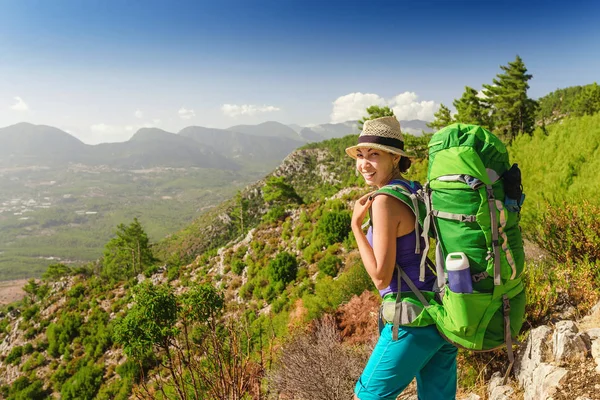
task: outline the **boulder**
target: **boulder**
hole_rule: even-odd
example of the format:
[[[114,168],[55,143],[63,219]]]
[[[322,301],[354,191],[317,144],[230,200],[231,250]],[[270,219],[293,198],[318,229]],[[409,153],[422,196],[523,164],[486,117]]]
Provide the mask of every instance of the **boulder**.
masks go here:
[[[552,352],[550,339],[552,334],[552,329],[544,325],[531,330],[523,350],[518,353],[514,368],[515,368],[515,375],[521,387],[526,387],[530,386],[532,381],[533,372],[542,362],[550,361]]]
[[[534,371],[532,376],[531,385],[523,387],[525,388],[524,400],[538,400],[551,398],[560,388],[563,382],[565,381],[569,370],[546,363],[541,363]]]
[[[492,376],[489,383],[488,388],[488,400],[512,400],[514,393],[514,389],[509,385],[502,385],[503,377],[500,372],[495,372]]]
[[[600,337],[600,328],[592,328],[585,331],[585,332],[591,340],[599,339]]]
[[[592,341],[591,348],[591,354],[597,365],[596,370],[599,374],[600,372],[600,339],[596,339]]]
[[[553,353],[555,361],[560,365],[562,365],[573,362],[585,360],[588,354],[590,345],[589,337],[585,334],[580,334],[574,321],[561,321],[557,323],[552,339]]]

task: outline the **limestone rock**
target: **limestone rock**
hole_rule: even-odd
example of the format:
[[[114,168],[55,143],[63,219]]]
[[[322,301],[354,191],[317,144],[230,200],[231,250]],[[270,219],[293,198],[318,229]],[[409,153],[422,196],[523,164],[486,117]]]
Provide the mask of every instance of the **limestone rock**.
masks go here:
[[[547,399],[557,392],[561,385],[566,379],[568,372],[566,369],[545,363],[541,363],[534,371],[532,376],[531,385],[528,386],[524,386],[525,391],[524,400],[536,400]]]
[[[552,339],[553,353],[556,363],[563,364],[576,361],[583,361],[587,356],[589,349],[589,337],[585,334],[579,334],[577,326],[574,321],[561,321],[557,323]]]
[[[488,386],[488,400],[510,400],[513,398],[514,390],[511,386],[502,384],[503,378],[500,372],[495,372],[492,376],[490,382]]]
[[[591,340],[600,339],[600,328],[592,328],[590,329],[589,329],[585,332],[589,337]]]
[[[526,343],[524,350],[519,352],[515,365],[515,375],[521,387],[526,387],[531,386],[533,372],[542,362],[550,361],[552,350],[550,346],[551,341],[549,340],[552,334],[552,329],[546,325],[535,328],[531,331]]]
[[[466,396],[459,399],[462,400],[481,400],[481,397],[478,395],[474,393],[471,393]]]
[[[591,354],[595,361],[597,366],[596,369],[597,372],[600,373],[600,339],[596,339],[592,341],[591,348]]]

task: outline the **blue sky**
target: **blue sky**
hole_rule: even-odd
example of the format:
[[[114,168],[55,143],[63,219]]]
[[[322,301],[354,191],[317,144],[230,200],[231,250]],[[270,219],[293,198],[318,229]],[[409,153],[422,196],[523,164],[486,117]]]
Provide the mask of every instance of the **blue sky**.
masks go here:
[[[55,1],[0,0],[0,127],[23,121],[60,127],[87,143],[127,140],[141,126],[155,126],[174,133],[189,125],[216,127],[258,123],[269,120],[305,125],[357,119],[369,104],[391,105],[401,119],[430,119],[441,102],[449,106],[468,85],[478,89],[490,82],[501,69],[519,53],[533,77],[529,94],[535,99],[558,88],[600,81],[600,2],[594,1],[363,1],[312,0],[242,1]]]

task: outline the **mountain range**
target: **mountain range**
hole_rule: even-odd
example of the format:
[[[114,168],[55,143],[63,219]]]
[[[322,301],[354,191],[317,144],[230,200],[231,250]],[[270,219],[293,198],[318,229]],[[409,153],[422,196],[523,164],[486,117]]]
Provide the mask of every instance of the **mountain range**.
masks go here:
[[[107,143],[88,145],[66,132],[54,127],[43,125],[35,125],[25,122],[0,129],[0,166],[7,167],[36,165],[57,166],[73,163],[79,163],[89,165],[107,165],[114,168],[131,169],[162,167],[189,167],[212,168],[227,170],[237,170],[251,163],[258,162],[275,165],[293,150],[307,143],[342,137],[351,134],[358,134],[356,122],[349,122],[333,124],[329,123],[304,127],[297,125],[286,125],[272,120],[256,125],[238,125],[225,129],[209,128],[198,126],[189,126],[176,133],[172,133],[156,128],[140,128],[127,142]],[[428,130],[424,121],[400,121],[405,132],[414,133]]]

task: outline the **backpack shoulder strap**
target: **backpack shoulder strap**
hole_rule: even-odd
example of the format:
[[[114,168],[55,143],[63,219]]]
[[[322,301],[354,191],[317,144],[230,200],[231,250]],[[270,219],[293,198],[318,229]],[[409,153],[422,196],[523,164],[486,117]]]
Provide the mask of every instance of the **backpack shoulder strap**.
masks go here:
[[[420,228],[420,220],[419,197],[416,192],[421,189],[421,185],[417,182],[413,181],[408,182],[404,181],[396,181],[395,183],[384,186],[375,192],[372,197],[379,195],[387,195],[397,199],[409,207],[415,216],[415,231],[416,237],[415,254],[421,254],[421,243],[420,239],[421,235]]]

